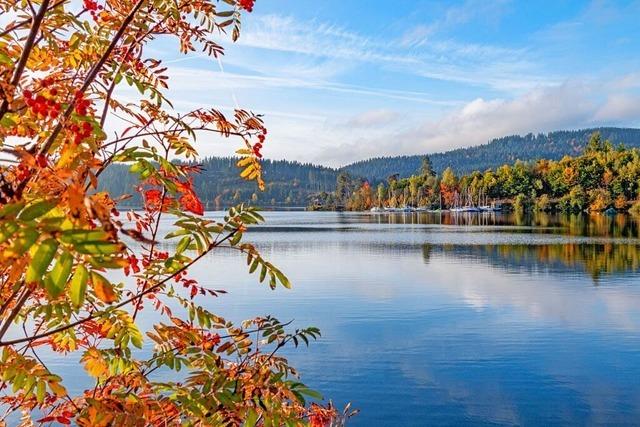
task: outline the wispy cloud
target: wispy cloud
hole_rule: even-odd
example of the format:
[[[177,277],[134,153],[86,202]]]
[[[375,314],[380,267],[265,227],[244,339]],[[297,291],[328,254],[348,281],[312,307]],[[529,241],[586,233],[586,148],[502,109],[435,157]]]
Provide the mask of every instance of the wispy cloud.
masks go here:
[[[389,51],[388,43],[382,43],[372,38],[366,37],[328,23],[312,21],[308,22],[301,22],[289,16],[267,15],[253,20],[248,26],[239,42],[243,46],[316,56],[340,58],[348,60],[396,62],[414,64],[419,61],[406,55],[399,55]]]
[[[444,32],[468,23],[475,20],[480,20],[486,25],[496,25],[502,18],[508,10],[511,0],[497,0],[493,1],[473,0],[466,0],[463,4],[451,6],[443,13],[441,17],[428,24],[419,24],[407,30],[400,39],[401,46],[416,47],[424,46],[429,43],[435,34]]]
[[[176,92],[176,97],[184,96],[188,91],[200,94],[222,91],[249,89],[265,89],[269,88],[286,89],[310,89],[348,94],[356,94],[365,96],[399,100],[439,106],[454,106],[462,104],[462,100],[446,100],[434,98],[432,94],[416,91],[408,91],[388,89],[338,83],[327,81],[293,77],[287,73],[282,76],[271,76],[225,72],[216,70],[185,67],[172,67],[170,71],[170,88]]]
[[[549,78],[537,73],[535,63],[526,57],[527,49],[517,49],[487,44],[460,42],[450,38],[411,42],[406,34],[398,39],[387,36],[378,38],[365,36],[327,23],[313,21],[302,22],[290,17],[270,15],[258,18],[250,24],[239,44],[248,47],[320,58],[338,59],[349,64],[360,62],[373,63],[381,67],[417,76],[446,81],[485,86],[499,90],[508,91],[530,88],[541,82],[554,83]],[[419,27],[413,30],[421,35],[429,28]],[[461,17],[454,19],[461,21]]]

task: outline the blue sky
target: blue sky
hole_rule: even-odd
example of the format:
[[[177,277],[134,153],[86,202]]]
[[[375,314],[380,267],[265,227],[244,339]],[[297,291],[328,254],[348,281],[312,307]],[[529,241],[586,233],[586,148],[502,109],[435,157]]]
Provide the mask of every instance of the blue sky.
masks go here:
[[[515,133],[542,132],[600,125],[639,126],[640,118],[640,1],[460,1],[296,0],[257,0],[254,12],[244,17],[242,38],[235,44],[225,43],[224,73],[215,59],[168,56],[171,67],[171,85],[177,109],[208,105],[230,108],[236,104],[264,115],[271,134],[263,151],[270,158],[285,158],[336,166],[371,156],[428,153],[484,143],[493,138]],[[233,152],[228,142],[203,138],[198,145],[202,154],[224,155]]]

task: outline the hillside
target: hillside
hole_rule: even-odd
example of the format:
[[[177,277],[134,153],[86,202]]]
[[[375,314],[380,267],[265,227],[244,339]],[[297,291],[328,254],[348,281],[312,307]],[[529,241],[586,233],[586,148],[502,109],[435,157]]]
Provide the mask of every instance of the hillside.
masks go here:
[[[258,191],[254,182],[245,181],[238,176],[239,170],[236,166],[236,158],[205,158],[201,163],[203,170],[194,180],[194,187],[209,209],[230,206],[241,202],[250,201],[261,206],[307,206],[309,195],[318,192],[335,190],[338,171],[330,168],[297,162],[264,160],[262,165],[267,188],[264,192]],[[137,183],[136,176],[128,172],[128,167],[121,164],[114,164],[106,169],[101,182],[106,184],[104,188],[116,195],[133,194],[134,198],[127,201],[127,205],[138,206],[140,201],[133,187]]]
[[[491,168],[506,164],[512,163],[516,160],[528,161],[542,158],[556,160],[560,159],[565,155],[575,155],[581,153],[593,132],[600,131],[603,139],[608,139],[615,144],[623,143],[628,147],[640,147],[640,129],[606,127],[608,128],[595,128],[571,131],[557,131],[546,134],[520,136],[516,135],[498,138],[482,145],[439,153],[429,154],[434,169],[440,173],[449,166],[458,174]],[[354,176],[362,176],[373,182],[384,180],[389,176],[397,173],[402,177],[407,177],[417,172],[421,164],[423,155],[383,157],[360,161],[344,166],[343,170]]]
[[[264,160],[263,167],[267,188],[265,192],[258,192],[254,184],[240,179],[234,158],[207,158],[202,161],[203,173],[195,178],[195,187],[209,209],[227,206],[246,201],[262,206],[306,206],[312,193],[333,192],[336,187],[336,180],[339,173],[346,170],[353,178],[364,177],[373,183],[385,181],[388,176],[397,173],[402,177],[408,177],[418,171],[424,155],[376,158],[357,162],[338,169],[283,160]],[[611,140],[614,144],[623,143],[628,147],[640,147],[640,129],[618,128],[595,128],[575,131],[558,131],[543,135],[510,136],[492,140],[487,144],[440,153],[429,154],[434,170],[440,173],[449,166],[458,174],[468,173],[474,170],[484,170],[513,162],[518,159],[526,161],[540,158],[559,159],[566,155],[575,155],[582,152],[591,134],[599,130],[603,138]],[[114,194],[136,194],[132,186],[136,181],[126,166],[115,164],[106,169],[102,183]],[[141,202],[135,197],[126,203],[137,207]]]

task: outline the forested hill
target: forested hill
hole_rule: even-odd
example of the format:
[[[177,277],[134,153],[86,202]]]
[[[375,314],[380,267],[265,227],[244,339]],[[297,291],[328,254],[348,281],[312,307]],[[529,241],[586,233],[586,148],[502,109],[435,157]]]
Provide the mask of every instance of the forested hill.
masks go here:
[[[428,154],[434,168],[439,174],[449,166],[458,174],[468,173],[477,170],[483,171],[489,168],[494,168],[504,164],[510,164],[517,160],[528,161],[542,158],[547,159],[558,160],[565,155],[576,155],[582,152],[593,132],[600,131],[603,139],[609,139],[613,144],[623,143],[628,147],[640,147],[640,129],[606,127],[608,128],[595,128],[571,131],[560,131],[537,135],[529,134],[525,136],[514,135],[495,139],[483,145],[453,150],[442,153]],[[389,176],[397,173],[402,177],[407,177],[417,172],[421,165],[424,155],[413,155],[411,156],[381,157],[353,163],[342,168],[351,175],[365,177],[373,182],[384,180]]]
[[[206,204],[208,209],[221,208],[248,201],[260,206],[307,206],[309,194],[325,191],[329,192],[335,189],[338,171],[327,167],[281,160],[266,160],[262,162],[266,188],[264,192],[258,191],[255,182],[245,181],[238,176],[240,171],[236,166],[237,158],[206,158],[199,163],[203,168],[202,173],[195,176],[194,186],[198,194]],[[128,172],[128,166],[115,164],[108,167],[103,174],[102,189],[107,189],[115,195],[131,194],[135,197],[124,204],[131,206],[140,206],[140,200],[134,188],[138,181],[136,176]]]
[[[336,188],[337,177],[341,171],[346,171],[354,178],[365,177],[373,184],[386,180],[388,176],[397,173],[402,177],[407,177],[418,172],[424,155],[414,155],[371,159],[354,163],[337,170],[327,167],[282,160],[263,160],[263,169],[267,187],[265,192],[257,191],[255,183],[242,180],[234,158],[207,158],[202,161],[204,172],[195,178],[195,188],[209,209],[229,206],[242,202],[249,202],[261,206],[306,206],[309,202],[309,197],[320,192],[333,192]],[[434,169],[439,174],[450,165],[458,175],[477,170],[481,171],[512,163],[518,159],[525,161],[543,158],[558,160],[565,155],[581,154],[592,132],[600,131],[603,139],[608,139],[615,144],[623,143],[628,147],[640,147],[640,129],[610,128],[600,128],[575,131],[559,131],[544,135],[509,136],[493,140],[484,145],[429,155]],[[128,166],[115,164],[106,169],[102,186],[115,194],[136,194],[133,186],[136,182],[135,176],[128,172]],[[140,201],[137,196],[125,203],[134,206],[140,206]]]

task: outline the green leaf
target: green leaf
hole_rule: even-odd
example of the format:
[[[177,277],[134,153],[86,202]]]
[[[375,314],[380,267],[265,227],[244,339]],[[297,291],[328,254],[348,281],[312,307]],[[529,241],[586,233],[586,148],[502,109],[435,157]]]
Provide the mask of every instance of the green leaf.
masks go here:
[[[27,270],[25,279],[27,283],[38,281],[38,282],[42,281],[43,276],[54,257],[59,243],[54,239],[46,239],[38,246]]]
[[[0,244],[7,240],[11,237],[18,231],[19,227],[17,223],[13,221],[8,221],[0,224]]]
[[[3,63],[7,65],[12,65],[13,63],[13,61],[10,56],[3,52],[0,52],[0,63]]]
[[[244,427],[255,427],[256,424],[258,419],[258,414],[253,409],[249,409],[245,419]]]
[[[322,394],[314,390],[307,388],[301,388],[297,390],[302,394],[310,397],[315,399],[322,400],[323,398]]]
[[[278,279],[285,288],[290,289],[291,289],[291,284],[289,280],[280,270],[274,269],[275,274]]]
[[[167,239],[180,236],[185,235],[190,233],[189,230],[183,229],[178,229],[167,234],[164,238]]]
[[[87,242],[79,242],[74,244],[74,248],[79,252],[85,254],[97,255],[95,254],[107,255],[112,254],[120,252],[124,249],[124,245],[120,243],[116,243],[100,241],[89,241]]]
[[[17,218],[23,221],[28,221],[33,220],[40,217],[44,215],[54,208],[57,204],[57,201],[52,201],[42,200],[30,204],[22,210],[22,211]]]
[[[44,401],[46,389],[46,383],[43,381],[39,381],[37,384],[36,398],[39,403],[43,403]]]
[[[257,268],[259,264],[259,259],[257,256],[252,263],[249,269],[249,273],[252,274]]]
[[[183,252],[188,248],[191,243],[192,239],[190,236],[184,236],[180,241],[177,246],[176,251],[177,254],[181,254]]]
[[[101,241],[107,241],[109,238],[109,234],[102,230],[94,230],[74,229],[72,230],[67,230],[62,232],[59,239],[65,243],[73,244],[76,243],[88,242]]]
[[[54,298],[58,297],[64,290],[73,265],[73,257],[69,252],[65,251],[60,255],[56,264],[51,271],[45,281],[45,288],[51,297]]]
[[[13,217],[13,215],[19,211],[25,206],[25,202],[18,202],[16,203],[10,204],[6,204],[6,205],[0,208],[0,218]]]
[[[4,115],[0,121],[0,126],[2,126],[6,128],[10,128],[16,124],[14,120],[12,119],[7,115]],[[0,62],[2,62],[2,58],[3,54],[4,53],[0,52]]]
[[[35,229],[29,228],[19,232],[17,238],[13,239],[13,244],[11,248],[16,255],[20,256],[30,249],[37,239],[39,235]]]
[[[243,232],[237,231],[236,232],[232,238],[231,237],[230,244],[231,246],[235,246],[241,241],[242,237],[242,233]]]
[[[87,286],[88,277],[89,275],[87,269],[82,265],[78,265],[71,280],[70,289],[70,297],[73,304],[77,307],[82,306]]]

